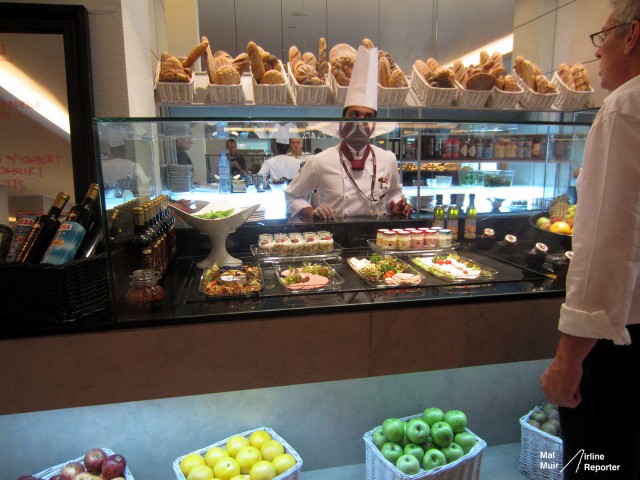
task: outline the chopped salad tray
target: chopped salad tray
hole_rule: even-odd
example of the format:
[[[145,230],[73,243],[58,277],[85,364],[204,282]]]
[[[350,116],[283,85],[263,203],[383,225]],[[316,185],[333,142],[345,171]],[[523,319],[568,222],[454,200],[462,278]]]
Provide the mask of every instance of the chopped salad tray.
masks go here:
[[[424,284],[424,278],[420,272],[407,263],[394,256],[388,255],[380,255],[375,253],[369,257],[352,257],[348,259],[348,264],[359,277],[367,284],[379,288],[388,288],[418,286]]]
[[[495,270],[487,267],[457,253],[451,252],[442,254],[435,253],[430,255],[415,256],[411,258],[412,263],[431,274],[437,277],[448,281],[459,282],[481,280],[491,280],[499,273]]]
[[[264,282],[261,268],[257,265],[251,265],[245,264],[238,266],[219,266],[214,264],[212,267],[204,270],[201,278],[199,290],[207,299],[215,299],[241,297],[248,297],[257,295],[264,289]]]
[[[305,293],[332,290],[340,287],[344,281],[334,268],[324,261],[318,262],[311,262],[278,264],[274,266],[274,270],[281,286],[290,293]]]

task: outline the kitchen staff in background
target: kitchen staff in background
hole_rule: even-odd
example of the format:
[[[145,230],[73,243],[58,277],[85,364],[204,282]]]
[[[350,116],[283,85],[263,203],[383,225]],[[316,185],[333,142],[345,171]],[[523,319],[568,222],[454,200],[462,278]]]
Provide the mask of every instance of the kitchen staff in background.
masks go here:
[[[560,310],[559,328],[560,338],[555,357],[542,376],[541,381],[546,398],[559,405],[566,479],[640,479],[640,303],[640,202],[638,196],[640,181],[640,21],[640,0],[610,0],[611,12],[600,31],[591,36],[599,63],[601,87],[612,92],[603,102],[586,139],[583,165],[577,184],[578,200],[572,242],[573,254],[566,281],[566,299]],[[589,464],[609,469],[595,472],[584,468]],[[589,454],[601,455],[595,460],[583,457]]]
[[[117,191],[120,187],[124,190],[130,189],[134,195],[148,195],[151,191],[151,179],[140,164],[127,158],[126,157],[125,137],[122,134],[109,127],[104,127],[99,125],[101,139],[105,139],[107,142],[101,142],[102,152],[104,156],[102,160],[102,166],[103,188],[107,196],[115,195],[119,197],[123,193]]]
[[[226,142],[227,152],[228,158],[230,163],[232,176],[239,174],[243,176],[247,174],[246,167],[246,162],[244,156],[237,156],[237,143],[235,139],[228,139]]]
[[[288,138],[279,138],[276,142],[276,150],[278,155],[264,161],[258,173],[259,174],[269,178],[269,183],[274,184],[282,184],[290,181],[297,175],[300,170],[300,161],[287,154],[290,147]]]
[[[176,148],[177,164],[186,165],[192,165],[191,159],[188,153],[188,149],[189,150],[193,144],[193,139],[190,137],[185,137],[181,138],[176,138]]]
[[[338,216],[396,214],[409,215],[413,210],[402,193],[396,158],[394,154],[371,144],[370,139],[375,129],[375,118],[377,114],[378,54],[377,48],[368,49],[361,45],[357,53],[343,111],[343,117],[352,120],[365,120],[361,122],[341,122],[339,128],[340,144],[325,150],[317,155],[309,156],[307,162],[285,191],[288,214],[309,218],[329,219]],[[318,206],[314,208],[309,201],[313,190],[317,190]]]

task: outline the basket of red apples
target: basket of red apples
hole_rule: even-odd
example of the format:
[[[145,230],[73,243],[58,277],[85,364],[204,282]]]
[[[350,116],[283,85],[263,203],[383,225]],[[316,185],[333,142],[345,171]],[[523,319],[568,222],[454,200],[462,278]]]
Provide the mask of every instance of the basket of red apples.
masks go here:
[[[22,476],[17,480],[134,480],[124,457],[106,448],[92,448],[83,456],[49,468],[41,472],[28,476]]]

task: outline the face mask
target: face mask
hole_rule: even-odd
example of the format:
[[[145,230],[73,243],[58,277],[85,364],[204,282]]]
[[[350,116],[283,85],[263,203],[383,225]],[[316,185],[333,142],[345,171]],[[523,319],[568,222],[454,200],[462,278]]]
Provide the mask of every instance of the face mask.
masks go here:
[[[369,140],[373,132],[373,125],[368,123],[354,122],[345,122],[340,125],[339,133],[342,140],[341,146],[341,150],[345,156],[350,161],[353,170],[362,170],[367,159],[371,149]]]

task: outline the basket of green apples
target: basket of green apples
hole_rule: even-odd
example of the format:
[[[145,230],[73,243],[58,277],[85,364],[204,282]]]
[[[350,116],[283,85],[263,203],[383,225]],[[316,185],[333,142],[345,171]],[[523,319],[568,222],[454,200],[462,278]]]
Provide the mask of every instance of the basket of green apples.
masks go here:
[[[381,425],[364,434],[366,453],[366,480],[411,480],[426,479],[451,480],[479,480],[482,453],[488,444],[467,428],[467,416],[460,410],[444,411],[437,407],[429,407],[419,414],[402,418],[386,418]]]
[[[557,406],[549,402],[544,402],[519,419],[521,427],[521,445],[519,461],[519,468],[521,472],[533,480],[562,480],[563,450],[563,444],[560,434],[560,424]]]

